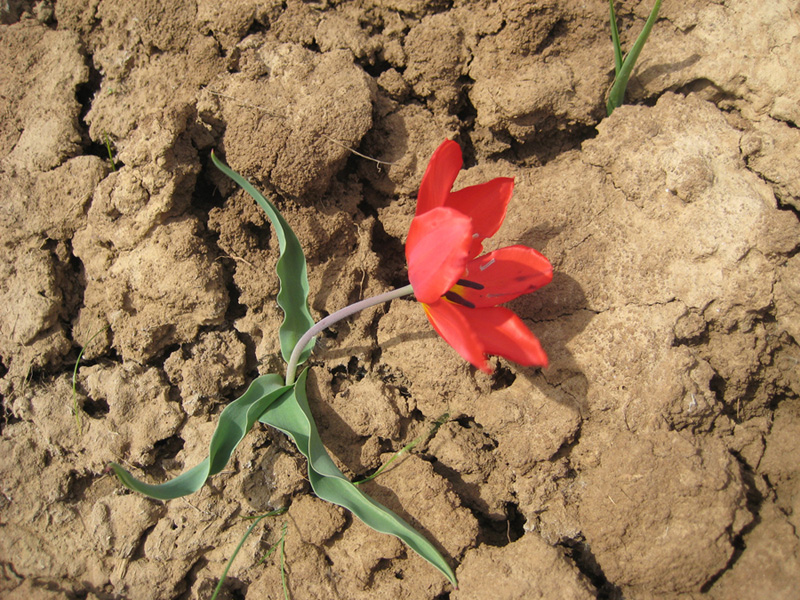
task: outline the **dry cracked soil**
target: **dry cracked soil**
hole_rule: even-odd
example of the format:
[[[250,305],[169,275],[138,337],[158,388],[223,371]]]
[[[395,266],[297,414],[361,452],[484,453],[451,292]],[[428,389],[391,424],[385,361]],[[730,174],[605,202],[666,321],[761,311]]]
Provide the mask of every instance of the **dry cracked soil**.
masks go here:
[[[260,522],[233,564],[221,598],[283,598],[279,551],[260,561],[285,530],[285,571],[290,597],[297,599],[795,599],[800,597],[800,176],[800,4],[795,0],[666,0],[628,88],[627,103],[607,118],[603,103],[614,72],[606,0],[267,0],[197,1],[43,0],[2,2],[0,41],[0,596],[11,599],[208,599],[252,516],[283,506],[289,512]],[[162,503],[128,492],[107,470],[117,460],[150,482],[164,481],[203,460],[219,413],[259,373],[280,372],[275,234],[256,205],[211,165],[212,148],[274,200],[302,241],[307,257],[314,318],[407,282],[402,248],[427,158],[445,137],[459,141],[466,157],[456,188],[504,175],[517,181],[506,221],[488,249],[518,243],[541,250],[555,265],[552,285],[510,304],[544,343],[551,366],[538,371],[493,358],[494,375],[476,372],[431,330],[419,305],[409,298],[368,310],[326,332],[312,357],[309,394],[325,445],[346,475],[355,478],[370,473],[445,412],[450,418],[435,434],[366,488],[428,535],[458,572],[458,589],[396,539],[375,533],[343,511],[312,496],[303,458],[284,435],[257,424],[226,469],[192,497]],[[651,8],[650,0],[616,2],[623,45],[630,48]],[[81,348],[84,352],[73,400],[72,374]]]

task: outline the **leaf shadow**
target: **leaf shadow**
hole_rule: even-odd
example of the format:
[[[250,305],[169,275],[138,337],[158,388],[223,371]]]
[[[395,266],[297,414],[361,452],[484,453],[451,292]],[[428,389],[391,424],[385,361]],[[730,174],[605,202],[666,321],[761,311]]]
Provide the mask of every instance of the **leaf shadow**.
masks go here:
[[[404,507],[403,503],[399,497],[391,488],[381,485],[376,478],[360,486],[365,493],[394,512],[425,537],[447,561],[450,566],[454,568],[458,566],[458,561],[439,541],[438,537],[416,519],[413,514],[408,512]],[[400,468],[406,460],[402,459],[392,466],[392,469]],[[412,504],[412,498],[407,501]]]
[[[650,84],[671,74],[683,71],[694,65],[700,61],[701,56],[697,54],[693,54],[684,60],[672,62],[652,64],[643,69],[636,69],[629,80],[627,90],[629,95],[636,97],[644,97],[645,93],[645,88]]]

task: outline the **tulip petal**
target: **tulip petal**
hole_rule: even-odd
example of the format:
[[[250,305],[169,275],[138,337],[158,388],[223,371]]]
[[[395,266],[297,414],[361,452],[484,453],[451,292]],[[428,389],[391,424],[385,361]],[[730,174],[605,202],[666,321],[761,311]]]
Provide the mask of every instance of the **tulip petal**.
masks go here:
[[[505,217],[507,207],[512,195],[514,184],[513,178],[496,178],[488,182],[464,188],[450,194],[445,205],[456,209],[472,218],[475,237],[471,251],[471,256],[477,256],[482,250],[482,241],[496,233],[499,229]]]
[[[483,348],[476,334],[472,329],[464,312],[470,310],[456,305],[446,300],[440,300],[429,305],[423,305],[427,316],[431,324],[440,336],[466,360],[476,367],[488,373],[492,371],[491,367],[486,359]]]
[[[415,295],[420,302],[430,304],[439,300],[456,282],[463,274],[469,257],[468,253],[472,242],[472,221],[466,216],[451,208],[439,207],[413,218],[406,243],[406,254],[409,278]]]
[[[499,249],[468,262],[463,279],[483,287],[479,289],[463,286],[458,289],[459,295],[477,308],[496,306],[512,300],[521,295],[533,292],[552,281],[552,266],[546,257],[534,249],[520,245],[516,245]]]
[[[469,321],[469,326],[476,335],[485,353],[503,357],[524,366],[547,367],[548,359],[539,341],[518,316],[508,309],[503,307],[497,307],[478,309],[455,308]]]
[[[463,164],[461,150],[458,144],[451,140],[445,140],[433,153],[421,181],[417,199],[416,215],[418,216],[434,208],[443,206],[447,200],[453,185]]]

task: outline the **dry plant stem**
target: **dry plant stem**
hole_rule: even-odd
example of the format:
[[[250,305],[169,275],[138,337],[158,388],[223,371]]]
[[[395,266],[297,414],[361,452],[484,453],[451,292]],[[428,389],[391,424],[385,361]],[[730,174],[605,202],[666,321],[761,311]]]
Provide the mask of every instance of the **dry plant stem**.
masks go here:
[[[205,87],[206,91],[213,95],[231,100],[243,107],[250,108],[261,111],[269,117],[286,120],[286,116],[273,113],[266,107],[261,106],[245,102],[234,96],[228,95]],[[379,160],[361,153],[337,140],[323,133],[320,135],[330,142],[343,148],[354,155],[373,162],[379,165],[393,166],[397,163]]]
[[[75,417],[79,435],[82,435],[82,425],[80,413],[80,409],[77,402],[77,382],[78,370],[80,362],[86,349],[89,345],[99,334],[108,329],[111,325],[107,325],[92,335],[92,336],[81,350],[77,358],[73,372],[72,383],[73,413]]]
[[[287,368],[286,379],[286,385],[293,385],[299,360],[303,351],[312,339],[318,334],[335,323],[367,308],[404,296],[413,294],[411,284],[403,287],[380,294],[374,297],[362,300],[337,311],[322,319],[304,333],[293,349]]]

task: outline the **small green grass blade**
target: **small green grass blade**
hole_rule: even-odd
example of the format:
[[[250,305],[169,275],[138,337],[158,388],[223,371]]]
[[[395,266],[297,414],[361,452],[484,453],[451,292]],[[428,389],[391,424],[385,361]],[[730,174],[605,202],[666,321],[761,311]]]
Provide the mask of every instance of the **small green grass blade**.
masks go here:
[[[308,298],[309,290],[306,260],[298,238],[275,206],[244,178],[219,160],[212,151],[211,158],[215,165],[219,169],[247,192],[267,214],[277,234],[280,254],[276,269],[280,282],[280,289],[276,299],[284,314],[284,320],[279,331],[282,357],[288,362],[294,347],[304,333],[315,324],[308,307]],[[313,346],[313,340],[304,351],[299,362],[300,365],[306,360]]]
[[[308,460],[309,481],[316,495],[322,499],[346,508],[366,524],[378,532],[395,535],[447,577],[456,586],[456,575],[445,559],[428,540],[397,515],[362,492],[342,474],[324,448],[308,405],[305,389],[308,370],[304,370],[298,378],[291,393],[285,395],[269,406],[259,420],[282,431],[292,438],[300,451]]]
[[[657,0],[648,18],[642,31],[638,37],[633,47],[624,59],[613,84],[609,92],[609,97],[607,103],[607,114],[610,116],[616,108],[622,104],[629,79],[638,58],[657,18],[661,3],[661,0]]]
[[[285,522],[282,529],[282,534],[280,540],[280,547],[281,551],[280,556],[280,567],[282,587],[285,600],[289,600],[289,593],[286,576],[286,571],[285,567],[286,563],[285,548],[285,544],[286,534],[288,530],[288,523]]]
[[[188,495],[200,489],[209,477],[222,471],[234,450],[259,417],[269,406],[291,390],[291,386],[284,386],[281,375],[269,374],[255,379],[242,396],[230,403],[220,414],[219,421],[210,443],[209,456],[198,465],[169,481],[161,484],[149,484],[136,479],[132,474],[117,463],[111,463],[111,467],[124,485],[133,490],[155,499],[166,500]]]
[[[425,434],[420,435],[404,446],[390,457],[379,469],[372,474],[358,481],[353,481],[354,485],[360,485],[376,478],[380,475],[396,460],[413,449],[417,445],[432,438],[441,426],[446,422],[449,417],[449,413],[443,413],[434,423],[429,431]]]
[[[227,562],[219,581],[210,600],[216,600],[223,586],[230,568],[243,545],[254,529],[264,518],[279,515],[284,513],[289,509],[284,507],[264,514],[246,518],[253,520],[253,522],[248,528],[236,547],[233,553]],[[275,548],[285,537],[286,529],[284,524],[282,532],[281,540],[272,547]],[[280,566],[283,570],[283,565]]]
[[[114,158],[114,154],[112,148],[111,142],[107,133],[104,133],[104,140],[112,170],[112,171],[116,172],[117,170],[116,163]]]

